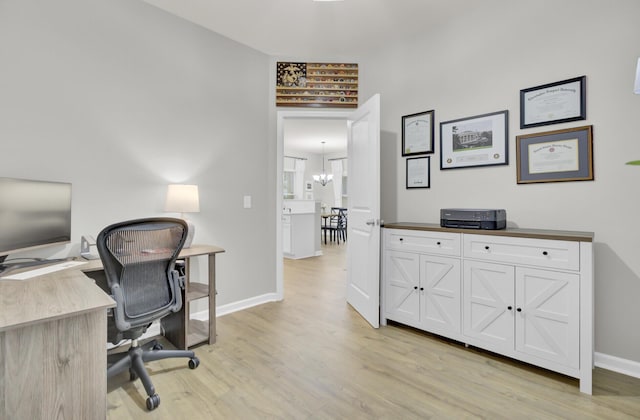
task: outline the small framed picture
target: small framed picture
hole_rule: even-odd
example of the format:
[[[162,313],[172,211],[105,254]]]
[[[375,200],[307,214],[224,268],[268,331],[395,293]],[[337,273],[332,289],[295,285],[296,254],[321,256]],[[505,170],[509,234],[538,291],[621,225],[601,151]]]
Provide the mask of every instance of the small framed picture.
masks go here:
[[[430,156],[425,157],[411,158],[406,159],[406,189],[419,188],[430,188]]]
[[[582,181],[594,179],[593,167],[592,136],[592,126],[584,126],[575,128],[532,134],[516,136],[517,184],[568,181]]]
[[[586,119],[586,75],[575,78],[528,88],[520,91],[520,128],[527,128]]]
[[[309,180],[305,181],[305,191],[313,191],[313,182],[314,181]]]
[[[433,126],[434,114],[434,110],[402,116],[402,156],[407,156],[433,153],[434,149],[434,130]]]
[[[481,166],[500,165],[508,165],[508,110],[448,121],[440,123],[440,169],[450,169]]]

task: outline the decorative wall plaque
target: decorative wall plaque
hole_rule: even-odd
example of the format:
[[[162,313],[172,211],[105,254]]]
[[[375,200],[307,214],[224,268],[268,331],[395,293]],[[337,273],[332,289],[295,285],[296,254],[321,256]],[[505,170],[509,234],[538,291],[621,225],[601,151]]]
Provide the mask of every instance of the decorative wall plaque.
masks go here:
[[[276,106],[303,107],[335,107],[358,108],[358,65],[343,63],[311,63],[277,62],[276,99]]]

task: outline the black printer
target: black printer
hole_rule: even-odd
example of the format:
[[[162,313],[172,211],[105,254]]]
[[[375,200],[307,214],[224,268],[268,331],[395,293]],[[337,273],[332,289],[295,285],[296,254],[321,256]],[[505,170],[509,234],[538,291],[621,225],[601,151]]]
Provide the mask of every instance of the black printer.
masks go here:
[[[474,209],[451,208],[447,209],[441,209],[440,214],[440,227],[477,229],[491,230],[506,229],[506,211],[503,209]]]

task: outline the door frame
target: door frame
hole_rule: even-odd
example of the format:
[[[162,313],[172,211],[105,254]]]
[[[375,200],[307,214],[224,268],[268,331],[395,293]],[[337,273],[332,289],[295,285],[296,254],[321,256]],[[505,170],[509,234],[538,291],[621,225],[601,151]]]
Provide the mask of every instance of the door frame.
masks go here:
[[[283,200],[282,181],[284,154],[284,128],[286,120],[299,119],[321,119],[344,120],[346,121],[353,111],[335,111],[303,110],[290,110],[286,111],[277,111],[277,120],[276,127],[277,131],[276,148],[276,206],[275,210],[276,216],[276,300],[283,300],[284,296],[283,263],[283,252],[282,247],[283,243],[282,228],[282,216]]]

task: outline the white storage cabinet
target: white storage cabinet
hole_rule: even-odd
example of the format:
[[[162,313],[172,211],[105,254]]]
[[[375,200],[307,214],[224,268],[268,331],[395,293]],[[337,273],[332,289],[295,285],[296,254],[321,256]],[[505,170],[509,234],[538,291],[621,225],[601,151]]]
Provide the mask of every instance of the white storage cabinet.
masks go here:
[[[580,379],[580,391],[591,394],[593,359],[593,275],[592,234],[525,230],[479,232],[441,228],[436,225],[427,225],[423,231],[412,225],[412,229],[385,228],[383,237],[382,282],[382,325],[391,320],[434,333]]]

